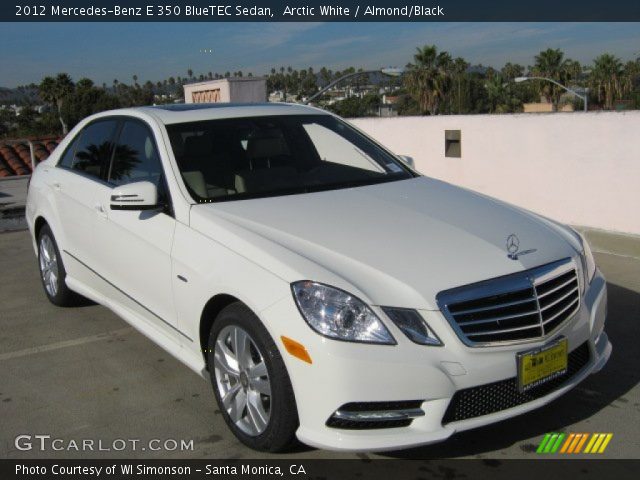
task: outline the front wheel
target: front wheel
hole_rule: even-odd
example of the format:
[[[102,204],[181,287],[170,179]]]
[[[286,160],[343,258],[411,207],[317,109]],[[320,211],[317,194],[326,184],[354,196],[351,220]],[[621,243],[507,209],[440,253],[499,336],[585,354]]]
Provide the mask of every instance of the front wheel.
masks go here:
[[[275,452],[285,450],[295,444],[295,434],[298,424],[297,411],[292,387],[285,365],[273,340],[260,321],[247,307],[238,302],[225,308],[216,319],[210,333],[208,345],[208,361],[211,378],[216,398],[225,421],[237,438],[246,445],[256,450]]]
[[[69,289],[65,283],[66,273],[59,250],[54,237],[49,226],[45,224],[41,229],[38,236],[38,260],[41,280],[46,295],[50,302],[59,306],[75,306],[82,297]]]

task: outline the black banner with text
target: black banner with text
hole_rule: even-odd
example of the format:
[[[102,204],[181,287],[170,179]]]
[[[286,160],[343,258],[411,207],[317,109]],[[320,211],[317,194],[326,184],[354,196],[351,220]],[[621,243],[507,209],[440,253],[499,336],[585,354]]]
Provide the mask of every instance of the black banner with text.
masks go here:
[[[235,478],[239,480],[250,479],[303,479],[380,480],[425,479],[459,479],[524,480],[529,479],[544,480],[581,478],[586,480],[612,478],[619,480],[636,478],[640,460],[546,460],[541,457],[529,460],[480,460],[417,460],[395,459],[373,460],[363,454],[361,460],[310,460],[301,458],[286,460],[76,460],[0,460],[0,476],[3,480],[68,479],[93,479],[116,480],[136,478],[169,479],[188,479]]]
[[[477,0],[437,0],[430,2],[387,0],[375,0],[360,2],[354,0],[291,2],[261,0],[225,3],[203,0],[156,2],[152,0],[118,0],[114,1],[82,0],[38,0],[26,2],[18,0],[14,2],[3,2],[0,6],[0,21],[41,22],[138,22],[145,21],[162,22],[183,21],[198,22],[316,22],[320,21],[363,22],[507,21],[590,21],[629,22],[640,21],[640,2],[627,0],[589,0],[573,1],[539,0],[532,2],[508,0],[481,1]]]

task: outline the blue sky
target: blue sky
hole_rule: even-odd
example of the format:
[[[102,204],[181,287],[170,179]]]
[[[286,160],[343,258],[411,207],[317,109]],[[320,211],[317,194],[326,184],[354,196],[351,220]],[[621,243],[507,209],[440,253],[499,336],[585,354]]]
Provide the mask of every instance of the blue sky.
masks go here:
[[[40,81],[43,76],[63,72],[69,73],[76,80],[84,76],[111,85],[114,78],[129,84],[133,74],[137,74],[140,81],[165,79],[169,76],[185,76],[189,67],[197,73],[235,71],[267,73],[272,66],[291,66],[295,68],[326,66],[334,70],[349,67],[376,68],[389,65],[402,67],[411,59],[417,45],[433,44],[471,62],[500,67],[507,61],[531,65],[535,54],[548,47],[563,49],[567,56],[583,62],[590,62],[600,53],[611,52],[625,60],[640,57],[640,23],[162,23],[45,23],[33,24],[3,23],[0,32],[0,57],[3,67],[0,71],[0,86],[11,87],[21,84]],[[211,54],[202,52],[212,48]]]

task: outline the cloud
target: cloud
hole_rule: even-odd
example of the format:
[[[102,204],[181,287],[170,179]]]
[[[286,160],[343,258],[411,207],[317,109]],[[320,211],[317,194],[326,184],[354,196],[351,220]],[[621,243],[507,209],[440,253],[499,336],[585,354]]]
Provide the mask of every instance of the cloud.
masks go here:
[[[337,38],[333,40],[328,40],[321,43],[307,44],[303,44],[303,46],[307,45],[324,50],[331,50],[335,48],[369,41],[373,38],[369,35],[365,36],[357,36]]]
[[[243,32],[234,35],[229,39],[230,43],[245,46],[262,49],[271,49],[286,44],[291,41],[297,36],[323,25],[323,22],[307,22],[303,23],[252,23],[246,24],[246,28],[242,28]]]

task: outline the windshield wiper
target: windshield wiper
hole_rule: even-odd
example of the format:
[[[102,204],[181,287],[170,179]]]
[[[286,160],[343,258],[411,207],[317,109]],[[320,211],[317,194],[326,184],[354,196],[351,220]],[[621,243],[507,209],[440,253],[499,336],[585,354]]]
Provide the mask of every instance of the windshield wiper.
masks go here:
[[[239,193],[211,199],[201,203],[212,203],[229,201],[251,199],[271,197],[291,195],[296,194],[309,193],[313,190],[308,186],[301,186],[275,190],[253,192]]]
[[[344,189],[390,182],[409,178],[403,176],[401,177],[395,174],[389,174],[382,177],[372,178],[334,183],[329,184],[307,185],[271,190],[233,194],[222,197],[207,199],[199,203],[211,203],[262,198],[274,197],[317,192]]]

